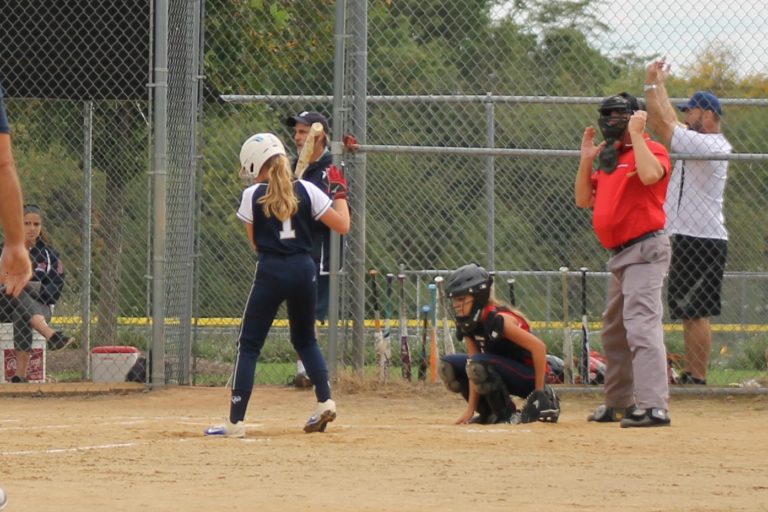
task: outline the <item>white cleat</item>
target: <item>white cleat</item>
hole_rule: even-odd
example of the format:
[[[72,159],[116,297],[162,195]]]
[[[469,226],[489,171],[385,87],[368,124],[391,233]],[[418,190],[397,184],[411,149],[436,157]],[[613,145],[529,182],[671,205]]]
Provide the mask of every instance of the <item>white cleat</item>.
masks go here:
[[[334,401],[329,399],[324,402],[317,404],[317,407],[313,414],[307,421],[304,428],[304,433],[324,432],[328,423],[332,421],[336,418],[336,405]]]
[[[245,428],[244,421],[240,421],[234,424],[228,420],[222,425],[212,426],[204,430],[204,436],[211,436],[226,437],[237,438],[245,438]]]

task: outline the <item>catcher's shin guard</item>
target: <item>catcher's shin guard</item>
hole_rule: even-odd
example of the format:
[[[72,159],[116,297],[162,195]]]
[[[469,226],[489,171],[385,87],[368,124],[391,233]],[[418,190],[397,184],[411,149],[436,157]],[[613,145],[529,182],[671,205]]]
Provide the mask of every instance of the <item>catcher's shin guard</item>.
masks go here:
[[[438,367],[438,371],[440,378],[448,390],[455,393],[460,393],[468,396],[468,390],[462,388],[466,388],[466,384],[463,386],[461,381],[456,377],[456,372],[454,366],[448,362],[440,360]]]
[[[512,421],[515,414],[515,407],[509,396],[509,393],[504,383],[499,375],[495,372],[491,366],[484,363],[478,363],[470,360],[467,365],[467,373],[470,379],[475,385],[482,400],[484,399],[491,411],[491,415],[486,422],[491,423],[503,423]]]

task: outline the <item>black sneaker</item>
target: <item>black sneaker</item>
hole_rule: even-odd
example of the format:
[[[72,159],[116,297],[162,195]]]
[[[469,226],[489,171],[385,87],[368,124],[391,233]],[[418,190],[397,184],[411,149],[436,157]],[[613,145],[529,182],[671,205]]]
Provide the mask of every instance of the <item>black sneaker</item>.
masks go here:
[[[679,383],[685,385],[689,384],[698,385],[706,385],[707,383],[706,379],[701,379],[693,377],[690,372],[683,372],[679,379]]]
[[[609,407],[605,405],[600,405],[593,413],[589,415],[587,419],[588,421],[603,422],[617,422],[621,421],[628,416],[633,413],[635,409],[634,405],[625,408],[617,407]]]
[[[27,381],[25,378],[17,375],[15,375],[11,377],[10,382],[13,383],[26,383]]]
[[[56,331],[47,342],[47,349],[53,351],[57,351],[65,348],[73,344],[76,340],[72,337],[66,336],[60,331]]]
[[[620,425],[622,428],[637,427],[647,427],[670,426],[671,420],[666,410],[658,408],[651,408],[647,409],[635,409],[625,418],[621,420]]]

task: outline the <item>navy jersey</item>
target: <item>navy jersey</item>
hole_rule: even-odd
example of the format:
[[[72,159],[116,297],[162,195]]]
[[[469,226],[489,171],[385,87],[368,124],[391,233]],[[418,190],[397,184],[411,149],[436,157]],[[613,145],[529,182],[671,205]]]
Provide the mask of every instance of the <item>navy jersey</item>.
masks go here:
[[[30,250],[30,255],[33,271],[32,280],[40,281],[41,287],[38,295],[41,302],[47,305],[53,305],[59,300],[64,284],[64,267],[56,251],[42,240],[38,238],[37,242]]]
[[[324,224],[320,222],[315,222],[313,228],[313,249],[312,256],[319,268],[320,274],[329,274],[330,268],[330,250],[331,230]],[[333,156],[327,149],[317,161],[311,163],[304,172],[303,179],[312,183],[322,190],[326,195],[330,195],[327,175],[330,168],[333,167]],[[341,249],[340,254],[343,261],[344,254],[344,237],[340,237],[340,245]],[[297,160],[292,160],[292,169],[295,170]]]
[[[4,101],[4,92],[0,84],[0,133],[10,133],[10,129],[6,113]]]
[[[495,321],[497,315],[511,316],[515,318],[523,330],[530,332],[530,327],[523,317],[504,307],[495,305],[488,305],[481,314],[481,319],[471,337],[475,340],[481,352],[500,356],[518,361],[529,366],[533,366],[533,360],[530,352],[513,341],[492,332],[496,326]]]
[[[289,219],[283,222],[272,216],[268,218],[264,215],[263,206],[257,202],[267,192],[267,183],[261,183],[255,184],[244,190],[237,216],[242,220],[253,225],[254,240],[259,253],[288,254],[306,253],[311,255],[313,248],[313,235],[314,223],[332,206],[332,200],[317,187],[308,181],[298,180],[294,182],[294,189],[299,201],[298,211]]]

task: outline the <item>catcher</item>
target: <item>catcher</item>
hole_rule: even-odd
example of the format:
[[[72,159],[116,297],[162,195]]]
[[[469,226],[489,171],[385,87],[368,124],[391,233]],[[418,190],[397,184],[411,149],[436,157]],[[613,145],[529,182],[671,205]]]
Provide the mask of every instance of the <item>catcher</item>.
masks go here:
[[[457,337],[465,341],[467,353],[442,356],[439,366],[441,379],[449,391],[460,393],[467,402],[467,408],[455,423],[462,424],[528,423],[536,421],[557,422],[560,413],[559,400],[551,386],[545,384],[548,371],[546,344],[531,333],[528,323],[522,314],[494,298],[492,292],[493,277],[483,268],[475,264],[468,264],[456,269],[446,281],[446,296],[451,299],[457,328]],[[519,414],[509,394],[527,399]]]

